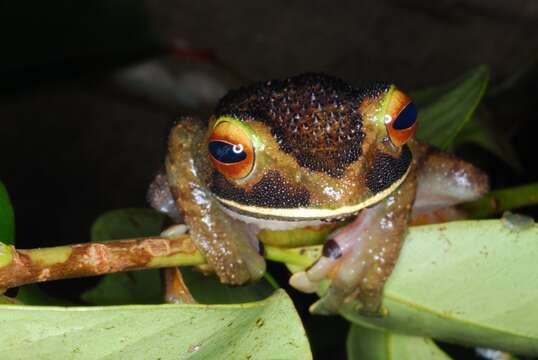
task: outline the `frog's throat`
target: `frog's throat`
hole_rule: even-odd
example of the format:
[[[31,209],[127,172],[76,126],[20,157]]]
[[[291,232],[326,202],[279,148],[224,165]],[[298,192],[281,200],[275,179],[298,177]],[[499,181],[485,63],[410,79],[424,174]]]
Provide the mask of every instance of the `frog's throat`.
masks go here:
[[[405,180],[412,166],[408,166],[406,172],[397,180],[387,188],[370,197],[362,202],[352,205],[343,206],[335,209],[327,208],[308,208],[304,207],[290,208],[273,208],[254,206],[241,204],[232,200],[225,199],[215,196],[221,204],[230,210],[245,215],[256,218],[281,220],[290,221],[301,221],[345,218],[346,217],[358,213],[361,209],[371,206],[384,199],[397,189]]]

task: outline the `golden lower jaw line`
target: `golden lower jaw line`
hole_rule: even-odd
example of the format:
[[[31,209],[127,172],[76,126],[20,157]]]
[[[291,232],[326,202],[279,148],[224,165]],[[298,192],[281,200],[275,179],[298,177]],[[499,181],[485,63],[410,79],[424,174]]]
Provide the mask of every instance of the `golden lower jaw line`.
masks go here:
[[[410,166],[404,175],[394,183],[386,189],[380,192],[360,203],[354,205],[344,206],[336,209],[320,208],[271,208],[254,206],[241,204],[234,201],[221,198],[217,196],[217,199],[226,207],[234,211],[255,217],[270,219],[276,219],[292,221],[312,220],[338,218],[345,217],[356,213],[363,208],[373,205],[386,197],[398,188],[406,178],[410,170]]]

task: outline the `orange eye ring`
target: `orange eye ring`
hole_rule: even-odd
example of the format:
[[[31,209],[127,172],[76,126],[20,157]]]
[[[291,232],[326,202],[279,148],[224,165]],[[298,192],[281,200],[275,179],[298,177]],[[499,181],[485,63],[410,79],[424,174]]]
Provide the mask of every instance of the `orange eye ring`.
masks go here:
[[[399,90],[395,90],[390,101],[385,120],[385,122],[388,134],[393,144],[397,146],[401,146],[408,142],[408,140],[414,136],[418,125],[417,112],[416,107],[409,97],[400,91]]]
[[[254,167],[254,160],[255,154],[251,139],[245,129],[240,125],[228,120],[223,120],[217,122],[208,140],[208,149],[211,161],[218,171],[228,178],[236,180],[248,176]]]

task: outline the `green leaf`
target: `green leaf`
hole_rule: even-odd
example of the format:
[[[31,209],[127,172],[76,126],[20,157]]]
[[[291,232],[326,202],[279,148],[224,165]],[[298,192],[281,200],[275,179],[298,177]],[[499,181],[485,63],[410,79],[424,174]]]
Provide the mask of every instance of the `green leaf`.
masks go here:
[[[491,117],[484,111],[479,111],[469,123],[463,128],[454,141],[454,145],[466,143],[473,143],[489,151],[515,170],[520,172],[524,170],[515,151],[515,150],[505,134],[502,133],[500,129],[494,128],[491,122]]]
[[[352,323],[347,339],[347,348],[348,360],[363,359],[390,360],[394,359],[403,360],[448,360],[451,358],[445,353],[429,338],[410,336],[376,330],[353,324]]]
[[[181,268],[184,279],[193,296],[198,302],[206,304],[231,304],[244,303],[263,299],[273,293],[274,289],[265,279],[253,284],[248,284],[237,287],[233,287],[221,284],[217,278],[213,275],[206,276],[197,271],[186,268]]]
[[[538,226],[519,232],[512,232],[498,220],[466,221],[416,227],[411,228],[395,270],[385,287],[384,304],[390,314],[384,318],[362,317],[350,306],[346,306],[341,313],[352,322],[419,336],[431,337],[449,342],[492,348],[528,355],[538,355],[538,328],[537,324],[538,304],[538,291],[536,285],[538,277],[538,267],[535,262],[538,257]]]
[[[16,299],[25,305],[49,305],[66,306],[75,305],[69,301],[51,296],[49,295],[39,288],[39,285],[35,284],[31,284],[20,287],[17,294]]]
[[[150,209],[138,208],[128,208],[109,211],[101,215],[94,223],[91,228],[91,241],[97,241],[116,240],[120,239],[153,236],[160,234],[165,224],[166,216]]]
[[[0,307],[0,346],[4,358],[35,359],[62,359],[66,358],[87,359],[252,359],[311,359],[312,357],[302,324],[291,300],[284,291],[277,291],[273,296],[263,301],[241,305],[139,305],[120,307],[61,308],[57,307],[30,307],[7,305]]]
[[[3,244],[13,245],[15,241],[15,225],[14,214],[10,199],[7,191],[5,187],[1,181],[0,183],[0,242],[5,243]]]
[[[95,287],[85,292],[81,296],[82,300],[90,304],[99,305],[116,305],[139,304],[158,304],[163,302],[161,280],[158,270],[145,270],[125,273],[118,273],[106,275]]]
[[[161,282],[158,270],[147,270],[143,271],[105,275],[97,286],[85,292],[80,296],[83,300],[91,304],[102,305],[142,304],[157,304],[162,302]],[[160,234],[166,220],[165,216],[151,209],[132,208],[109,211],[100,216],[93,224],[91,230],[91,241],[102,241],[152,236]]]
[[[159,270],[145,270],[132,272],[111,274],[104,277],[98,285],[82,294],[82,299],[90,304],[99,305],[155,304],[162,303],[162,289]],[[202,274],[189,268],[181,268],[181,272],[186,283],[193,296],[201,304],[232,304],[245,303],[263,299],[273,294],[273,289],[265,280],[255,284],[250,284],[238,287],[232,287],[221,284],[215,276]]]
[[[11,261],[11,248],[5,245],[13,245],[15,241],[15,229],[14,214],[8,193],[2,182],[0,182],[0,264]],[[13,303],[14,300],[2,295],[4,289],[0,289],[0,304],[8,304]]]
[[[477,106],[484,94],[489,78],[489,69],[485,66],[481,66],[467,73],[458,80],[447,85],[421,91],[413,94],[413,98],[419,107],[419,124],[416,137],[442,149],[448,149],[455,137],[468,122],[471,118]]]
[[[15,244],[15,229],[14,212],[5,186],[0,181],[0,242],[11,245]],[[41,290],[36,284],[30,285],[22,286],[17,293],[16,300],[23,304],[30,305],[67,305],[71,304],[67,301],[51,297]],[[11,303],[15,300],[4,297],[0,297],[0,302]],[[0,253],[2,253],[1,245],[0,247]]]
[[[158,269],[106,275],[96,287],[87,291],[82,295],[82,299],[92,304],[99,305],[144,304],[154,304],[162,302],[162,288]],[[162,230],[166,220],[164,216],[150,209],[121,209],[108,212],[99,217],[92,226],[91,235],[92,241],[98,241],[159,235]],[[239,287],[230,287],[222,284],[213,276],[207,276],[188,268],[182,268],[181,272],[190,291],[198,302],[208,304],[228,304],[249,302],[263,299],[273,293],[273,287],[265,280]]]
[[[158,269],[105,275],[97,286],[83,293],[81,298],[90,304],[103,305],[142,304],[157,304],[162,302],[161,282]],[[131,208],[110,211],[100,216],[94,223],[91,229],[91,241],[103,241],[130,238],[144,237],[158,235],[162,230],[166,220],[165,216],[151,209]]]
[[[0,305],[13,304],[17,304],[17,300],[14,299],[4,295],[0,295]]]

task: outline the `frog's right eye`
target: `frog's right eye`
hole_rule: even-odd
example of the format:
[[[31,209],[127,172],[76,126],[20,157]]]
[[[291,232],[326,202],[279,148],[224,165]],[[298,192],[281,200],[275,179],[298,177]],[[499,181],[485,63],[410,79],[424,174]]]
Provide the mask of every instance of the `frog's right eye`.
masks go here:
[[[216,161],[225,164],[234,164],[246,159],[247,156],[243,148],[243,144],[237,144],[229,143],[225,141],[218,140],[214,140],[209,142],[208,147],[210,153]]]
[[[230,121],[223,120],[217,123],[213,130],[208,142],[208,149],[212,162],[219,172],[228,178],[235,179],[240,179],[246,177],[252,170],[254,166],[254,149],[251,140],[246,132],[241,126]]]
[[[385,123],[389,137],[393,144],[400,146],[408,142],[408,140],[414,136],[418,124],[416,107],[409,97],[400,91],[396,89],[393,94],[389,104],[385,118]]]

